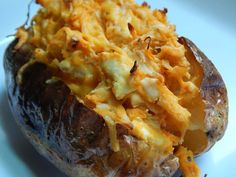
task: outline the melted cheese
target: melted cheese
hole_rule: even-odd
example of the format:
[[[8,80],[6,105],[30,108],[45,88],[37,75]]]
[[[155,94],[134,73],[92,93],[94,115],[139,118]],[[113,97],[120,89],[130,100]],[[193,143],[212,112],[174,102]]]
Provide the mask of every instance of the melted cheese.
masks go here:
[[[193,158],[193,153],[186,148],[182,146],[180,146],[176,153],[176,155],[179,159],[180,164],[180,168],[182,172],[184,177],[196,177],[200,176],[200,170],[196,164],[193,159],[194,157]]]
[[[70,1],[58,0],[37,0],[43,7],[34,18],[28,34],[20,28],[17,34],[20,39],[19,45],[26,41],[32,44],[36,47],[34,54],[34,59],[45,63],[56,70],[55,76],[64,81],[78,98],[82,102],[94,110],[103,117],[109,128],[109,132],[111,141],[111,146],[114,151],[119,151],[119,142],[116,135],[116,124],[119,123],[127,127],[132,135],[145,141],[150,144],[155,144],[161,152],[167,149],[172,149],[172,145],[180,144],[183,140],[186,130],[190,128],[190,121],[191,113],[184,107],[180,103],[181,98],[187,95],[199,94],[199,91],[195,84],[189,80],[190,76],[190,64],[185,57],[185,50],[183,46],[178,43],[178,38],[175,32],[175,26],[168,23],[165,14],[158,10],[151,11],[147,6],[138,5],[132,0],[123,1],[121,0],[74,0]],[[171,82],[178,83],[180,92],[174,92],[171,86]],[[171,134],[174,132],[181,132],[177,135]],[[148,113],[150,110],[152,114]]]

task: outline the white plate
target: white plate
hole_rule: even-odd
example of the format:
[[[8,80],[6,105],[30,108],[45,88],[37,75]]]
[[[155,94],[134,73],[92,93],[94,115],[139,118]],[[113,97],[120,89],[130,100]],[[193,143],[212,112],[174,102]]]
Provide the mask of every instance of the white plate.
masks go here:
[[[221,73],[225,81],[227,86],[230,106],[229,111],[229,124],[224,138],[213,147],[208,153],[197,159],[197,161],[202,171],[202,176],[207,173],[209,177],[236,177],[236,172],[234,159],[236,159],[236,121],[233,117],[236,113],[236,92],[234,91],[236,84],[236,32],[236,1],[232,0],[190,0],[164,0],[154,1],[148,0],[149,4],[154,8],[168,7],[168,11],[169,20],[177,26],[177,33],[187,37],[194,41],[213,62]],[[2,64],[2,57],[6,46],[11,39],[5,36],[14,33],[16,28],[25,22],[26,16],[27,4],[30,0],[24,1],[12,0],[0,1],[0,20],[1,24],[0,33],[0,176],[3,177],[61,177],[65,176],[37,153],[22,135],[15,123],[9,109],[7,101],[4,79],[4,74]],[[37,7],[33,6],[32,13],[34,13]],[[142,1],[138,1],[140,4]]]

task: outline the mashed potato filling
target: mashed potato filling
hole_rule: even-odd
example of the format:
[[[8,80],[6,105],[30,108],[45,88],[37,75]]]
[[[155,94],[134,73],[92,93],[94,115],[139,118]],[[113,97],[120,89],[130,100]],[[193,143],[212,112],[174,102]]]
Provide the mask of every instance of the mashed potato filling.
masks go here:
[[[28,42],[35,46],[34,56],[35,60],[45,63],[55,71],[55,77],[65,82],[77,97],[79,101],[91,108],[103,117],[109,129],[111,148],[115,151],[119,151],[119,143],[116,133],[116,124],[123,124],[132,135],[149,143],[156,146],[160,153],[167,154],[173,153],[173,146],[177,146],[183,143],[186,131],[202,129],[201,125],[193,124],[197,120],[192,118],[192,111],[184,106],[199,94],[199,88],[190,72],[191,66],[185,55],[185,47],[178,42],[178,37],[175,32],[175,26],[167,22],[166,11],[158,10],[150,10],[146,4],[138,5],[132,0],[37,0],[43,7],[33,19],[32,25],[28,31]]]

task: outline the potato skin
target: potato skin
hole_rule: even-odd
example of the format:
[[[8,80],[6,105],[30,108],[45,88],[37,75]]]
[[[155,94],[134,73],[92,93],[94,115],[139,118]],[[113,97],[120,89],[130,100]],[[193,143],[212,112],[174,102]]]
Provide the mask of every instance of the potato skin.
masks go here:
[[[200,91],[205,104],[205,132],[208,138],[208,144],[204,151],[196,155],[200,155],[209,150],[216,142],[222,138],[224,134],[227,127],[228,121],[228,103],[227,90],[224,82],[220,74],[216,68],[213,64],[201,50],[190,40],[184,37],[180,37],[179,42],[184,45],[186,50],[191,53],[193,57],[197,60],[203,69],[204,76],[200,87]]]
[[[78,102],[76,98],[71,92],[69,88],[61,81],[54,82],[49,84],[45,82],[52,77],[52,73],[48,67],[44,64],[36,62],[28,66],[24,71],[22,75],[22,82],[17,83],[16,77],[19,70],[25,63],[31,59],[33,47],[27,44],[23,45],[20,49],[16,50],[14,48],[18,40],[15,40],[8,48],[5,53],[4,62],[4,66],[10,106],[16,121],[25,135],[38,151],[40,153],[66,174],[72,177],[84,177],[107,176],[113,174],[117,176],[154,176],[169,177],[173,175],[179,167],[178,157],[171,155],[163,157],[154,152],[154,155],[149,149],[141,150],[139,148],[145,146],[145,142],[137,139],[129,134],[126,128],[117,124],[117,129],[121,150],[119,153],[114,153],[111,149],[109,144],[108,129],[103,119],[97,113]]]
[[[74,165],[81,161],[85,161],[95,154],[101,156],[109,151],[108,145],[108,132],[103,120],[101,117],[78,102],[74,96],[70,94],[70,91],[65,84],[60,81],[50,84],[46,84],[46,80],[50,79],[51,74],[46,65],[39,63],[33,64],[26,69],[23,75],[22,84],[18,85],[16,81],[17,72],[22,65],[30,59],[31,55],[27,45],[16,51],[14,51],[15,42],[8,47],[5,56],[4,65],[6,73],[6,78],[8,90],[8,96],[11,108],[17,122],[26,135],[34,139],[29,138],[37,147],[40,146],[39,150],[44,151],[43,146],[49,150],[49,158],[54,154],[59,160],[68,164]],[[84,176],[96,176],[90,170],[89,174],[81,175]],[[91,153],[93,149],[96,153]],[[51,153],[49,149],[53,149]],[[70,173],[69,168],[67,172]]]

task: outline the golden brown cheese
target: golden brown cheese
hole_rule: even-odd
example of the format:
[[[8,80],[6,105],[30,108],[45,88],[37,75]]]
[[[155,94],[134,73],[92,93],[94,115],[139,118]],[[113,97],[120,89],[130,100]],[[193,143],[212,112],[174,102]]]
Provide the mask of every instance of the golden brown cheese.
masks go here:
[[[187,100],[199,94],[199,88],[191,81],[190,64],[186,58],[184,46],[178,43],[178,38],[175,32],[175,26],[168,23],[165,12],[158,10],[151,10],[146,6],[138,5],[132,0],[73,0],[69,1],[59,0],[37,0],[43,7],[33,19],[34,23],[27,33],[20,28],[17,34],[20,39],[19,46],[27,40],[36,48],[34,52],[34,59],[44,63],[53,68],[56,78],[64,81],[80,101],[91,108],[103,117],[109,128],[111,146],[114,151],[119,151],[119,144],[116,133],[116,124],[124,124],[132,135],[149,143],[156,146],[160,153],[173,153],[173,145],[182,144],[185,133],[188,129],[196,129],[200,128],[191,120],[191,112],[181,104],[181,100]]]
[[[195,177],[200,176],[200,170],[197,166],[193,159],[193,153],[182,146],[180,146],[176,153],[176,155],[179,159],[180,164],[180,168],[183,174],[183,177]]]

